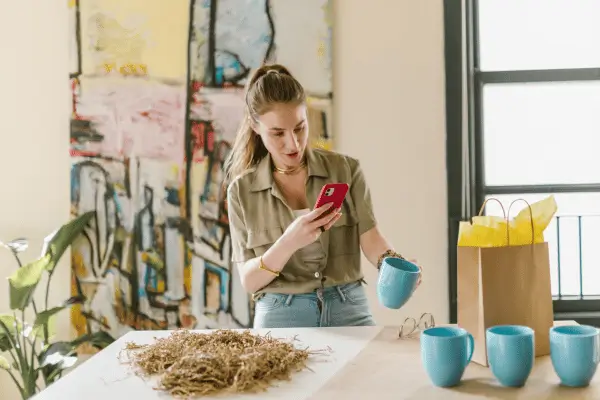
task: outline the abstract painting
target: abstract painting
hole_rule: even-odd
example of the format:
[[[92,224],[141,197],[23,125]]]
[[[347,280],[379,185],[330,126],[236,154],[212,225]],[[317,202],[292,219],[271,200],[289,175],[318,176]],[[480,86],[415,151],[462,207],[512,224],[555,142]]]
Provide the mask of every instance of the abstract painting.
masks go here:
[[[253,307],[232,264],[223,164],[231,149],[244,109],[243,87],[252,71],[265,63],[283,63],[304,85],[309,95],[309,120],[312,146],[332,148],[331,0],[303,0],[300,8],[297,0],[69,0],[69,57],[72,96],[71,143],[71,208],[73,216],[94,210],[96,217],[72,246],[72,293],[86,297],[84,303],[73,306],[71,321],[78,335],[103,330],[115,337],[136,329],[209,328],[252,327]]]

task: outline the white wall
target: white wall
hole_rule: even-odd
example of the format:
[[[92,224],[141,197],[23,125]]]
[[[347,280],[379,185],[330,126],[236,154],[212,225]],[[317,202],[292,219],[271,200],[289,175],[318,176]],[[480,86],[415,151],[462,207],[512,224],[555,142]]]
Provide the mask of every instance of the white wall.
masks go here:
[[[418,259],[424,270],[422,286],[407,305],[398,311],[384,309],[377,305],[375,290],[376,274],[374,268],[366,268],[371,301],[378,324],[401,324],[406,316],[419,317],[424,311],[433,313],[437,323],[448,320],[447,202],[445,144],[445,108],[443,18],[443,5],[441,0],[369,0],[337,0],[335,14],[335,42],[334,51],[335,73],[335,124],[336,144],[339,150],[359,158],[371,187],[376,216],[383,231],[399,252]]]
[[[26,237],[30,239],[30,249],[23,257],[25,261],[31,261],[40,255],[43,238],[69,219],[70,196],[69,181],[69,104],[70,100],[68,70],[66,1],[24,0],[10,3],[0,14],[0,48],[2,52],[0,67],[0,178],[2,193],[0,199],[0,240],[7,241],[16,237]],[[50,304],[54,305],[68,297],[70,285],[69,255],[65,254],[63,261],[57,268],[51,293]],[[8,311],[8,285],[5,279],[17,267],[11,255],[0,247],[0,314]],[[0,400],[10,400],[18,398],[12,382],[4,371],[0,371]],[[68,312],[64,312],[60,321],[61,337],[68,335]]]
[[[400,324],[406,316],[418,316],[423,312],[432,312],[439,323],[448,319],[447,271],[443,27],[443,6],[441,0],[337,0],[335,10],[335,133],[338,150],[360,158],[371,187],[376,211],[382,230],[400,251],[419,260],[424,268],[424,282],[412,300],[400,311],[386,310],[377,305],[375,293],[376,274],[374,268],[367,268],[368,289],[376,318],[380,324]],[[69,218],[69,163],[68,148],[69,111],[66,1],[21,0],[11,3],[9,12],[0,13],[0,45],[3,61],[0,65],[0,84],[2,99],[0,110],[0,174],[4,193],[0,199],[0,241],[24,235],[32,240],[31,251],[25,255],[28,260],[38,256],[42,238]],[[68,254],[55,277],[51,301],[57,302],[68,297],[70,284]],[[17,397],[10,381],[0,370],[0,399],[9,400]],[[9,275],[15,267],[8,253],[0,250],[0,278]],[[5,282],[0,292],[0,313],[9,309]],[[60,324],[62,335],[69,335],[68,315],[66,312]]]

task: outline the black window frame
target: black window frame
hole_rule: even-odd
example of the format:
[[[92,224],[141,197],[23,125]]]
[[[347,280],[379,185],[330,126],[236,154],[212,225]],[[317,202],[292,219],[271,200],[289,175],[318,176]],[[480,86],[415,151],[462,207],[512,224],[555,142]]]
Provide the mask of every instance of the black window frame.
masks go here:
[[[479,208],[487,195],[600,192],[600,184],[501,186],[485,186],[483,176],[484,167],[483,140],[483,116],[482,93],[484,84],[492,83],[571,82],[593,80],[600,81],[600,68],[587,68],[507,71],[483,71],[479,70],[477,5],[479,0],[444,0],[444,9],[446,116],[447,139],[446,144],[448,198],[449,315],[451,323],[457,323],[457,256],[456,248],[459,221],[477,214]],[[555,320],[575,320],[580,323],[600,326],[600,296],[562,296],[554,296],[553,301]],[[467,216],[462,215],[463,187],[462,161],[463,130],[466,126],[471,164],[469,165],[471,190],[468,194],[471,206]],[[466,86],[467,121],[463,120],[464,86]],[[463,50],[467,58],[463,60]],[[463,30],[467,34],[463,38]],[[462,71],[465,66],[466,74]]]

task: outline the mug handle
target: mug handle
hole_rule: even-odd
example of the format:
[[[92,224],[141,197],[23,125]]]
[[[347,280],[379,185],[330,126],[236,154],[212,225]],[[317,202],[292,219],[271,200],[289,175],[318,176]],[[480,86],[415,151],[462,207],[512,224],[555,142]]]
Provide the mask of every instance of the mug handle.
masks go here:
[[[474,338],[471,333],[467,333],[469,342],[469,354],[465,365],[468,365],[471,361],[474,351]]]

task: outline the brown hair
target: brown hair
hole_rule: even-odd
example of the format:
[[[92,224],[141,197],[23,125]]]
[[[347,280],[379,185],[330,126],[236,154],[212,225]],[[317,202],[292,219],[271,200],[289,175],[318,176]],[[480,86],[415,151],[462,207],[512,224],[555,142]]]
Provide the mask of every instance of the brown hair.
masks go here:
[[[259,163],[268,153],[260,137],[252,128],[252,122],[257,120],[259,116],[267,112],[274,104],[281,103],[285,104],[294,103],[300,104],[306,102],[306,96],[303,87],[292,75],[286,67],[278,64],[260,66],[248,81],[245,94],[246,98],[245,114],[239,128],[231,151],[224,165],[226,185],[238,176]]]

